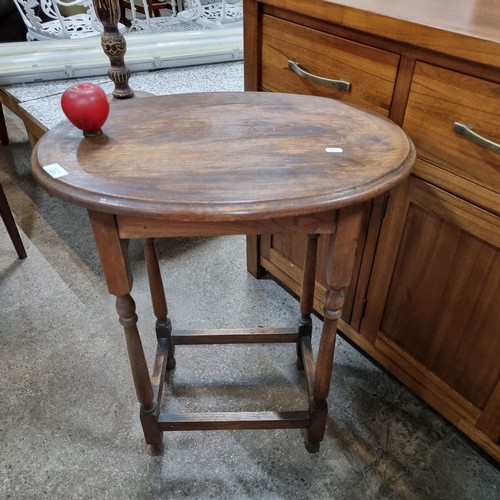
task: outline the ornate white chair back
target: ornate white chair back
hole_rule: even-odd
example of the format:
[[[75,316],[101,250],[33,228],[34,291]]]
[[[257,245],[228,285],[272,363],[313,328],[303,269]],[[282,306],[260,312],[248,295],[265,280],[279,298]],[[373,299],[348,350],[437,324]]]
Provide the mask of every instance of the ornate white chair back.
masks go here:
[[[84,38],[101,34],[103,30],[102,24],[98,20],[91,0],[13,0],[17,7],[28,29],[27,36],[27,40],[44,40],[57,39]],[[77,6],[82,7],[82,12],[70,15],[61,12],[60,7],[68,8]],[[120,31],[124,31],[126,27],[119,25]]]

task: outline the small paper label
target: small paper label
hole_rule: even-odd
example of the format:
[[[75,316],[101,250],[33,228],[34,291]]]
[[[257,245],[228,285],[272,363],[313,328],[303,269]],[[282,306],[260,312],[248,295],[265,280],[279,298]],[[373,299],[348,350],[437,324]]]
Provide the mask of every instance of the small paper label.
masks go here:
[[[343,149],[339,147],[326,147],[325,150],[326,152],[331,153],[342,153],[343,151]]]
[[[58,178],[68,174],[68,173],[63,167],[56,163],[55,163],[43,167],[43,168],[48,174],[54,178]]]

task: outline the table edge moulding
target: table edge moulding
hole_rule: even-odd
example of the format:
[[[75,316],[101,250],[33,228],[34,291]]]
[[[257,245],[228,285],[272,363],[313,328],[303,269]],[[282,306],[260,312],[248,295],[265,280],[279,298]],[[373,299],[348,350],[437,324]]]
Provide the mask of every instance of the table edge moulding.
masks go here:
[[[245,90],[323,96],[378,111],[403,128],[416,145],[417,159],[411,176],[398,187],[366,203],[352,283],[349,287],[339,328],[342,335],[395,376],[495,459],[500,461],[500,301],[500,133],[500,10],[495,0],[432,1],[381,0],[246,0],[244,4],[244,40]],[[300,294],[306,240],[292,235],[252,235],[247,238],[247,266],[252,275],[272,274],[293,293]],[[320,236],[314,300],[314,310],[322,315],[327,242]]]
[[[392,133],[391,141],[407,140],[405,134],[390,121],[378,114],[362,111],[368,125],[379,124],[364,131],[362,119],[358,124],[350,121],[352,109],[320,97],[250,92],[208,92],[204,102],[197,93],[148,97],[147,105],[153,110],[156,102],[162,114],[151,112],[148,122],[136,126],[118,127],[119,122],[143,112],[143,98],[112,102],[112,121],[107,123],[105,133],[90,140],[83,140],[81,131],[63,121],[51,130],[52,142],[37,143],[34,161],[42,160],[43,165],[57,164],[60,157],[65,159],[64,168],[68,173],[57,178],[57,183],[49,172],[40,170],[35,173],[40,184],[62,197],[90,208],[122,215],[168,217],[171,222],[210,222],[288,217],[307,212],[312,214],[341,207],[345,204],[360,203],[386,190],[388,184],[396,184],[407,175],[409,157],[414,149],[411,141],[388,166],[384,162],[386,157],[397,155],[389,147],[390,141],[371,144],[372,130],[379,127]],[[180,166],[168,175],[159,167],[145,177],[141,177],[143,156],[134,154],[138,147],[151,139],[162,122],[178,116],[181,111],[190,115],[184,119],[186,129],[202,120],[211,135],[218,126],[221,140],[206,139],[202,136],[187,136],[179,123],[175,132],[177,142],[168,145]],[[305,186],[308,178],[307,167],[315,158],[322,144],[321,154],[330,158],[330,168],[345,168],[353,157],[350,173],[343,178],[325,176],[314,191],[303,189],[296,179],[302,177]],[[253,166],[240,181],[237,176],[224,177],[235,157],[246,153],[252,156]],[[260,114],[248,115],[244,123],[231,118],[239,128],[227,129],[218,123],[247,108],[259,109]],[[292,106],[317,108],[313,117],[297,116],[290,122],[291,109],[285,116],[283,108]],[[287,134],[297,134],[305,142],[300,145],[290,145],[277,156],[275,148]],[[219,164],[216,170],[199,171],[196,162],[189,163],[198,156],[203,156],[209,165]],[[363,164],[363,156],[358,153],[364,144],[371,145],[370,172]],[[234,138],[243,133],[254,150],[245,150]],[[120,166],[109,153],[115,149],[118,142],[121,146]],[[280,159],[272,169],[262,170],[260,161],[271,164],[273,155]],[[158,145],[152,159],[162,165],[162,145]],[[182,191],[187,174],[193,176],[191,191]],[[219,193],[220,200],[203,197],[209,188]],[[330,143],[342,152],[330,153],[324,151]],[[349,123],[331,133],[332,123]],[[281,184],[281,191],[267,188],[277,182]],[[350,144],[352,135],[359,142],[354,149]],[[252,191],[239,190],[238,180],[243,188],[250,184]],[[129,185],[127,175],[134,178],[134,190]],[[140,138],[129,137],[135,131]],[[70,155],[76,143],[76,154]],[[290,164],[287,170],[281,163]],[[309,125],[307,133],[302,130]]]

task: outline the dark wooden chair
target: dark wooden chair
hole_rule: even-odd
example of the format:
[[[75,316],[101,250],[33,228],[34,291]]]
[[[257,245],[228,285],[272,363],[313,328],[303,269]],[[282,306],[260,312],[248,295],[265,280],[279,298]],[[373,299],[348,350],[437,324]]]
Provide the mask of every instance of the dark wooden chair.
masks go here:
[[[27,257],[25,249],[18,230],[15,222],[9,205],[1,184],[0,185],[0,214],[20,260]]]
[[[169,6],[172,6],[172,2],[175,2],[175,0],[147,0],[147,5],[149,17],[161,17],[160,9],[165,9]],[[126,25],[125,12],[125,8],[132,9],[131,3],[135,3],[134,4],[136,11],[142,14],[145,14],[145,9],[142,1],[126,0],[120,0],[121,17],[120,22]]]
[[[0,103],[0,143],[5,145],[9,144],[9,138],[4,114],[3,109],[1,102]]]

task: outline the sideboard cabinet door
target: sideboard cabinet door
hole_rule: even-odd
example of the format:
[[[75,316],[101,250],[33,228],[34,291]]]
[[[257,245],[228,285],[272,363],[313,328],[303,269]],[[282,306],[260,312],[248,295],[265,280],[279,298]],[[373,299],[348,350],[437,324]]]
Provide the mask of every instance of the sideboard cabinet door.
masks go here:
[[[498,398],[500,335],[500,219],[495,215],[413,176],[390,203],[382,230],[368,293],[366,313],[359,332],[390,360],[393,370],[418,393],[420,387],[425,390],[421,394],[459,427],[474,428],[483,416],[483,430],[491,439],[498,440],[498,424],[483,415]]]

